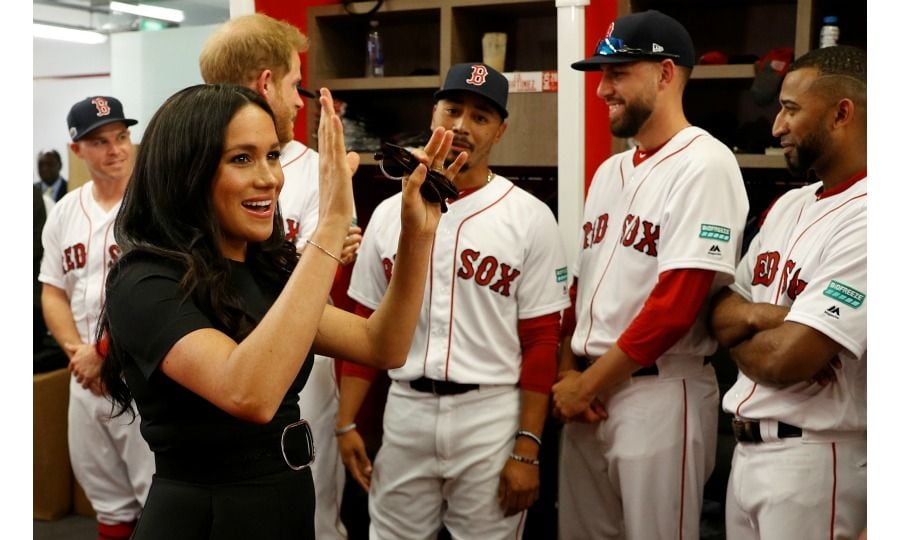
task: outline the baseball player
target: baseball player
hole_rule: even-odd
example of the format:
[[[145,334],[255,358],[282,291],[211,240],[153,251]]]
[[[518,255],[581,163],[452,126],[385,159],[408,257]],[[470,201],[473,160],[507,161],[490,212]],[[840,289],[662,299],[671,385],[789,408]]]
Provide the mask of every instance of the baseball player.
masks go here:
[[[63,197],[50,212],[42,236],[44,252],[39,279],[42,283],[42,307],[47,326],[69,357],[72,375],[68,413],[68,444],[73,471],[97,514],[99,539],[128,539],[143,507],[155,467],[151,451],[139,432],[139,420],[124,416],[110,419],[111,408],[100,384],[99,375],[103,360],[103,345],[96,343],[97,328],[108,270],[118,257],[119,248],[113,235],[113,224],[132,169],[133,150],[128,127],[138,122],[125,117],[121,103],[113,97],[91,96],[73,105],[67,117],[73,153],[83,160],[91,177],[90,181]]]
[[[705,314],[710,296],[732,279],[749,204],[736,160],[730,150],[704,130],[690,125],[682,110],[682,95],[695,59],[692,40],[680,22],[655,10],[626,15],[614,21],[590,58],[572,64],[573,69],[604,71],[596,94],[608,104],[610,128],[614,136],[633,138],[638,147],[609,157],[595,172],[585,203],[582,245],[574,272],[577,279],[575,309],[564,323],[560,381],[553,387],[555,412],[570,422],[563,428],[560,464],[559,526],[561,539],[645,539],[698,538],[703,487],[714,466],[718,392],[714,369],[704,361],[717,347],[705,329]]]
[[[285,179],[279,202],[287,239],[301,252],[317,226],[319,215],[319,194],[318,185],[319,157],[317,152],[292,138],[297,113],[304,105],[302,98],[315,96],[301,87],[300,54],[307,50],[308,40],[297,28],[285,22],[258,13],[229,20],[209,38],[200,56],[201,73],[206,83],[230,83],[243,85],[256,91],[265,98],[275,113],[277,134],[282,145],[281,163]],[[322,540],[347,538],[346,530],[340,520],[339,509],[346,474],[339,459],[333,428],[338,403],[335,365],[333,359],[327,356],[315,355],[315,362],[308,383],[299,394],[302,415],[311,425],[316,447],[316,458],[311,468],[317,495],[316,516],[316,537]],[[342,264],[346,266],[354,261],[361,237],[361,229],[353,225],[348,232],[341,255]],[[335,284],[345,283],[341,267]]]
[[[383,441],[369,479],[364,447],[353,422],[356,411],[342,406],[336,429],[344,456],[356,456],[347,463],[354,477],[369,489],[370,538],[434,538],[443,525],[454,538],[521,538],[525,511],[535,501],[539,485],[538,453],[553,377],[561,311],[568,305],[566,266],[555,220],[547,205],[489,169],[489,153],[506,130],[508,82],[502,74],[483,64],[459,64],[452,66],[435,98],[431,128],[444,127],[455,133],[451,156],[469,154],[463,170],[454,181],[460,193],[439,221],[419,323],[405,367],[389,371],[392,381],[385,408]],[[351,280],[349,295],[363,306],[375,310],[389,281],[398,239],[400,197],[394,196],[382,202],[372,215]],[[342,392],[341,398],[358,407],[365,393],[365,383],[361,393]]]
[[[811,171],[819,181],[786,193],[773,204],[738,268],[735,283],[717,297],[711,317],[715,337],[729,349],[739,369],[738,380],[723,398],[724,410],[734,415],[733,425],[737,439],[726,497],[726,523],[728,539],[795,538],[856,538],[866,523],[867,267],[866,53],[853,47],[837,46],[812,51],[792,63],[780,91],[781,108],[774,122],[773,135],[780,138],[789,168],[805,179]]]

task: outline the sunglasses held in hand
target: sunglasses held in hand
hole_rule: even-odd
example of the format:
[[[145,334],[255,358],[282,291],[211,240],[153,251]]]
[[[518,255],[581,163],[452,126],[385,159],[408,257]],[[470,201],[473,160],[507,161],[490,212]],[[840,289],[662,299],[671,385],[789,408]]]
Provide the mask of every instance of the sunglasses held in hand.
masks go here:
[[[401,146],[385,142],[381,145],[381,151],[374,156],[379,162],[382,171],[388,178],[399,180],[412,173],[421,162],[410,152]],[[458,197],[459,193],[454,184],[445,176],[436,170],[428,169],[425,180],[420,189],[420,193],[425,200],[434,203],[440,203],[442,214],[447,211],[445,199]]]

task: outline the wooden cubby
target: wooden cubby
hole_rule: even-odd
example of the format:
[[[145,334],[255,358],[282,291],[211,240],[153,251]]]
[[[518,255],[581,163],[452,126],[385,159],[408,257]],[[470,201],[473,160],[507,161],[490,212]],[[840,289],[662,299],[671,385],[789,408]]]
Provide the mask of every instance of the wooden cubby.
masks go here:
[[[679,20],[692,36],[697,57],[711,51],[719,51],[734,61],[723,65],[696,65],[685,93],[685,111],[689,121],[707,130],[734,150],[751,197],[751,216],[764,210],[771,201],[750,191],[772,182],[778,189],[774,195],[801,184],[805,180],[790,178],[777,139],[771,136],[771,127],[779,108],[777,101],[760,105],[753,100],[750,90],[756,76],[755,61],[774,48],[792,47],[796,58],[818,47],[820,24],[825,15],[838,15],[841,34],[839,42],[866,48],[866,9],[864,4],[841,2],[834,0],[729,0],[619,0],[619,14],[655,8]],[[626,141],[615,140],[614,149],[625,149]],[[767,155],[766,146],[775,149]]]
[[[451,64],[482,61],[481,38],[485,32],[506,32],[507,44],[504,72],[556,70],[556,5],[552,0],[390,0],[374,13],[367,15],[350,14],[340,5],[309,7],[307,28],[312,44],[307,60],[307,75],[312,87],[329,87],[337,100],[346,104],[348,127],[354,122],[364,123],[366,136],[360,139],[358,130],[346,137],[349,149],[360,152],[362,165],[355,179],[356,200],[360,223],[365,226],[372,208],[386,196],[399,190],[399,184],[382,178],[373,156],[380,141],[400,142],[427,139],[434,94]],[[507,106],[510,126],[491,154],[492,168],[548,202],[556,197],[557,135],[557,92],[531,93],[510,93]],[[365,45],[371,19],[377,20],[384,51],[385,77],[365,77]],[[312,147],[316,147],[317,114],[311,111],[307,139]]]

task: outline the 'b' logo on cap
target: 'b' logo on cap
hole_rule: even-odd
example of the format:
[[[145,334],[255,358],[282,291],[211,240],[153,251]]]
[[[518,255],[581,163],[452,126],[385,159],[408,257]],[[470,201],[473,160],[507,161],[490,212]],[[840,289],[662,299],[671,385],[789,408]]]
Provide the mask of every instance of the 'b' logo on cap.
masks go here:
[[[476,86],[480,86],[485,83],[488,72],[485,66],[481,65],[473,65],[472,68],[472,73],[469,79],[466,80],[466,83],[471,84]]]
[[[105,116],[110,114],[110,108],[108,104],[107,100],[101,97],[96,97],[91,102],[97,109],[97,116],[100,117]]]

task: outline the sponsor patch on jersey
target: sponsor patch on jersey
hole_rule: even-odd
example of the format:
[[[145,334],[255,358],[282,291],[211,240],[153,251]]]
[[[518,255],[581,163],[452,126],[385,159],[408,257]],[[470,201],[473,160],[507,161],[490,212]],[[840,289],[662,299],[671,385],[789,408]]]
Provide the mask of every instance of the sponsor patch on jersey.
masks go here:
[[[557,283],[566,282],[567,280],[567,267],[563,267],[555,270]]]
[[[730,241],[731,233],[730,228],[718,225],[710,224],[701,224],[699,238],[710,239],[726,242]]]
[[[855,309],[861,306],[865,298],[865,294],[837,281],[832,280],[823,292],[824,295],[847,305]]]

